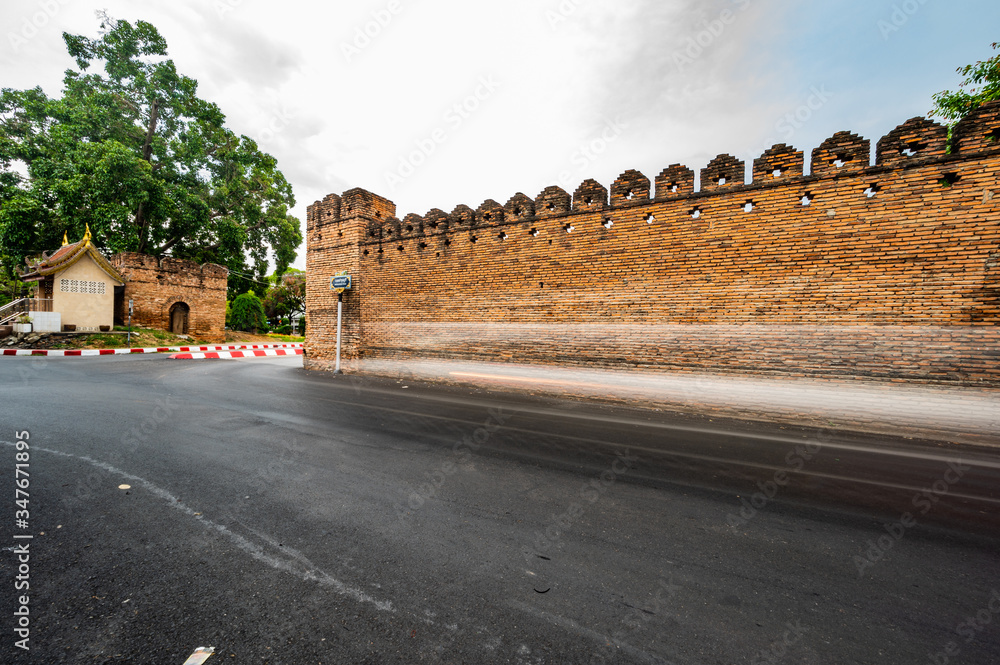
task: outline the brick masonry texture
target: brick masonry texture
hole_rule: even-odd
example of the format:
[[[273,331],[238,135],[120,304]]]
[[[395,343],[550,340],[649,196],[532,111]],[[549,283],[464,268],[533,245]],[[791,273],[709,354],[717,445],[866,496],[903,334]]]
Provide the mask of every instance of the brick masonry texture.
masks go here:
[[[210,342],[225,341],[225,318],[228,278],[228,271],[225,267],[213,264],[200,265],[192,261],[168,258],[159,259],[151,256],[134,253],[121,253],[111,257],[110,262],[126,280],[123,311],[116,314],[116,318],[127,319],[128,300],[133,299],[134,310],[133,325],[170,330],[170,307],[179,302],[186,304],[189,308],[187,333],[198,339]]]
[[[871,142],[850,132],[839,132],[811,152],[810,175],[804,176],[804,154],[786,145],[775,146],[752,164],[753,182],[745,185],[745,163],[723,154],[703,168],[698,192],[691,168],[670,165],[654,181],[631,169],[608,188],[587,179],[573,195],[549,186],[534,200],[518,193],[505,205],[489,200],[475,210],[467,206],[397,219],[394,203],[360,188],[310,205],[307,217],[307,317],[306,368],[329,369],[334,358],[337,297],[328,284],[331,276],[343,269],[354,276],[354,289],[344,296],[344,358],[424,358],[476,360],[678,371],[896,380],[1000,387],[1000,101],[985,106],[955,127],[953,152],[947,153],[947,129],[921,117],[908,121],[877,142],[875,165],[870,164]]]

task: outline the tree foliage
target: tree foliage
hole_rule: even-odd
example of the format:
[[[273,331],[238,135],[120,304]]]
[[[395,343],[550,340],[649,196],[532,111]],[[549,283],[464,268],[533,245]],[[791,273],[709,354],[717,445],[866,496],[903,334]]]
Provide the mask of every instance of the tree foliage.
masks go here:
[[[291,269],[280,277],[276,274],[269,278],[272,282],[263,299],[263,305],[268,319],[273,322],[280,318],[293,316],[305,312],[305,300],[306,276],[304,272],[296,269]]]
[[[958,73],[965,77],[957,91],[943,91],[933,96],[935,107],[929,115],[940,117],[952,124],[957,122],[983,104],[1000,98],[1000,53],[991,58],[958,68]],[[995,51],[1000,47],[1000,43],[993,43],[992,47]]]
[[[230,327],[236,330],[250,332],[267,329],[267,321],[262,302],[252,290],[234,298],[232,302],[229,315]]]
[[[0,261],[8,268],[23,263],[24,258],[59,246],[65,231],[71,240],[81,237],[88,223],[96,241],[107,252],[130,251],[217,263],[263,280],[271,252],[280,275],[295,258],[301,239],[298,220],[287,213],[294,201],[291,187],[271,156],[261,151],[251,138],[236,135],[224,126],[225,116],[216,105],[197,97],[197,81],[177,73],[173,60],[167,59],[167,44],[154,26],[145,22],[112,21],[97,39],[64,33],[63,38],[76,66],[65,71],[63,96],[51,99],[40,89],[0,91]]]

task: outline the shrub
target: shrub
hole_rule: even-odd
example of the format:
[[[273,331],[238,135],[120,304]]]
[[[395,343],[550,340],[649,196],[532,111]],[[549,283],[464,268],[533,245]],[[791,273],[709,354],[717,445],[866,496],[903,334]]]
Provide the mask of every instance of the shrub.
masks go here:
[[[268,326],[262,302],[251,290],[235,298],[232,302],[230,327],[236,330],[248,332],[267,332]]]

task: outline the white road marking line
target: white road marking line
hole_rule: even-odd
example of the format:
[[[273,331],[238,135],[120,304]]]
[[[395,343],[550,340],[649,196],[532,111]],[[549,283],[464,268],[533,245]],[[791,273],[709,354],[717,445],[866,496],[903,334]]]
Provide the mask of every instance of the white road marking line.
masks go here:
[[[215,651],[215,647],[198,647],[192,655],[187,659],[183,665],[202,665]]]
[[[134,485],[138,485],[164,501],[171,507],[197,520],[231,540],[238,547],[253,558],[274,568],[289,573],[305,581],[314,581],[334,589],[337,593],[371,605],[382,611],[395,612],[391,601],[383,601],[375,599],[359,589],[344,583],[312,565],[300,553],[288,553],[289,559],[284,559],[270,554],[257,544],[219,524],[205,518],[168,491],[140,477],[133,475],[106,463],[87,457],[34,446],[32,450],[83,461],[128,480]],[[4,441],[5,445],[13,447],[16,443]],[[304,560],[296,560],[296,554]]]

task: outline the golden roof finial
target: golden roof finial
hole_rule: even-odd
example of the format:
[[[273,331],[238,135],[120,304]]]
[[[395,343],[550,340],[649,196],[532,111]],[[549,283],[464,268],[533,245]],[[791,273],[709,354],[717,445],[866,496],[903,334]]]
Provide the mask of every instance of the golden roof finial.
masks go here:
[[[64,231],[64,237],[62,241],[62,246],[65,246],[69,244],[68,241],[67,233]]]
[[[82,240],[84,242],[89,242],[91,239],[91,232],[89,228],[89,224],[88,222],[85,226],[85,234]]]

